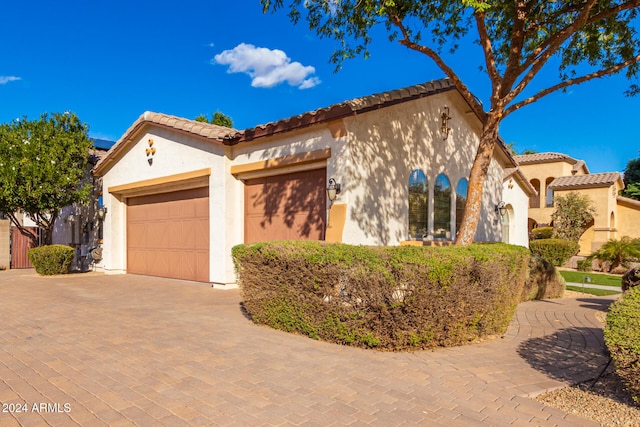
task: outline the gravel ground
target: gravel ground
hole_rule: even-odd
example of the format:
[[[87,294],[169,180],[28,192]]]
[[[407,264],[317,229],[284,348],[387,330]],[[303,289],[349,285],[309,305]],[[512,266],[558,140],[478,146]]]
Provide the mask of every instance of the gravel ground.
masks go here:
[[[634,402],[629,392],[627,392],[621,379],[609,368],[607,373],[600,378],[595,384],[591,381],[571,387],[567,387],[540,395],[534,400],[592,420],[604,426],[640,426],[640,405]],[[565,297],[574,298],[583,296],[578,292],[565,291]],[[604,324],[606,314],[597,317]]]

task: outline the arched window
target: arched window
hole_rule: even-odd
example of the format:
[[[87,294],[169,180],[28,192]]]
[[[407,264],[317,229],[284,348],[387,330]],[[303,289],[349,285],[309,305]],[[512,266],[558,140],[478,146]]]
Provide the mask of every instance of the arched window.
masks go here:
[[[530,197],[529,203],[529,207],[532,208],[540,208],[540,181],[537,179],[532,179],[530,182],[531,184],[534,188],[536,191],[538,193]]]
[[[465,178],[461,178],[458,182],[456,189],[456,234],[459,231],[466,204],[467,199],[468,187],[468,180]]]
[[[434,188],[434,238],[439,239],[451,239],[451,189],[450,182],[446,175],[442,174],[437,176]]]
[[[409,233],[409,240],[421,240],[427,234],[428,220],[428,185],[426,176],[422,170],[418,169],[412,171],[409,180],[409,213],[408,217]]]
[[[546,207],[553,207],[554,203],[554,193],[552,189],[548,188],[548,187],[555,178],[547,178],[545,183],[546,195]]]

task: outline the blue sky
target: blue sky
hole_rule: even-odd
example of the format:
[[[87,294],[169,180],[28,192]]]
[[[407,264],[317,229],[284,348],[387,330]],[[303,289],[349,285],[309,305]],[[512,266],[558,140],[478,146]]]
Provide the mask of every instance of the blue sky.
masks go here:
[[[283,13],[264,15],[258,0],[238,0],[231,2],[184,0],[180,2],[156,1],[101,1],[71,0],[60,2],[36,0],[29,2],[5,1],[0,16],[0,39],[3,47],[0,62],[0,124],[24,116],[35,118],[43,112],[72,111],[88,124],[92,137],[117,140],[142,113],[148,110],[190,118],[218,110],[232,117],[236,128],[241,129],[299,114],[349,99],[429,81],[444,76],[426,57],[389,41],[383,29],[375,32],[370,58],[349,60],[337,74],[328,59],[337,42],[316,37],[302,24],[294,26]],[[629,98],[622,95],[628,82],[621,76],[587,83],[550,96],[511,115],[502,122],[501,134],[506,142],[516,142],[516,148],[561,152],[586,161],[592,172],[622,171],[628,160],[639,156],[640,136],[638,129],[640,98]],[[488,80],[478,69],[481,61],[475,45],[450,58],[452,64],[475,94],[487,104]],[[556,74],[550,69],[537,84],[552,80]]]

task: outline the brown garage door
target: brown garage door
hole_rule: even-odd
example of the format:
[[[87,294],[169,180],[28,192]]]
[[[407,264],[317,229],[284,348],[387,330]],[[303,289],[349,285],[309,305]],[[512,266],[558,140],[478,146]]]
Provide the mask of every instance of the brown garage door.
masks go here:
[[[127,209],[127,273],[209,282],[209,206],[208,187],[181,191],[129,198]]]
[[[249,180],[245,184],[245,242],[249,243],[272,240],[324,240],[325,234],[326,200],[325,186],[326,174],[326,168],[315,170]]]

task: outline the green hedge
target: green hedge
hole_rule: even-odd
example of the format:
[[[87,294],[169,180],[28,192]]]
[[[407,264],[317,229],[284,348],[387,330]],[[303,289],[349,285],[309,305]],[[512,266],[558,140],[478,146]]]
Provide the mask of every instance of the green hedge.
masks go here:
[[[469,247],[370,247],[302,241],[298,242],[274,242],[235,246],[232,253],[239,279],[244,308],[255,322],[335,343],[392,350],[460,345],[481,337],[504,333],[522,295],[529,253],[525,248],[501,244],[473,245]]]
[[[531,253],[545,259],[550,262],[555,266],[560,266],[567,262],[570,258],[579,252],[579,243],[562,239],[542,239],[530,241],[530,247]]]
[[[548,239],[552,237],[553,233],[553,227],[538,227],[540,228],[535,228],[531,230],[531,238],[532,240],[543,239]]]
[[[28,257],[38,274],[43,275],[47,275],[64,274],[68,273],[76,251],[70,247],[62,245],[50,245],[48,246],[43,246],[31,249],[28,252]]]
[[[636,401],[640,403],[640,287],[635,287],[626,292],[623,297],[612,304],[607,316],[604,334],[606,344],[615,363],[616,371],[625,382]]]

